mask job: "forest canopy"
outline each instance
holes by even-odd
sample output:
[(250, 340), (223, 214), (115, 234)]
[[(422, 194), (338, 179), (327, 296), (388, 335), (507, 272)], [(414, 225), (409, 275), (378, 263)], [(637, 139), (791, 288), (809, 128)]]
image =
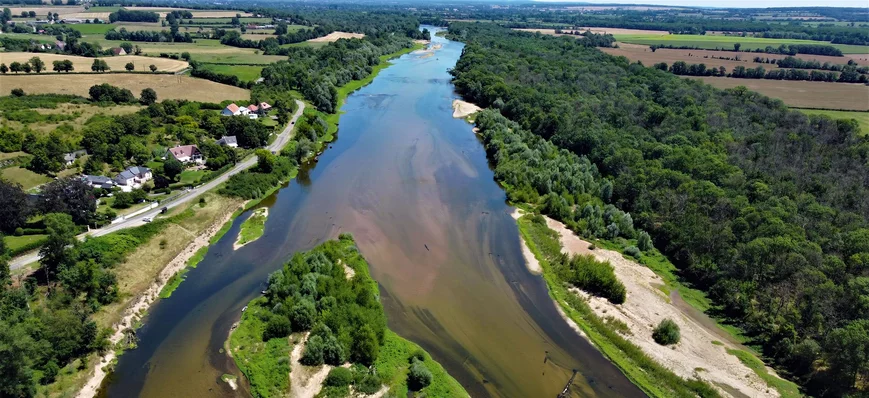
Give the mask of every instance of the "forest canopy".
[[(856, 121), (806, 115), (788, 109), (784, 104), (740, 87), (724, 91), (603, 53), (569, 37), (552, 37), (512, 31), (492, 24), (451, 23), (450, 35), (467, 43), (462, 56), (452, 72), (457, 90), (466, 100), (498, 111), (517, 124), (514, 130), (526, 130), (596, 166), (601, 176), (612, 180), (611, 202), (651, 235), (655, 244), (680, 270), (685, 281), (707, 292), (716, 304), (718, 314), (742, 328), (782, 372), (798, 382), (812, 396), (834, 396), (866, 391), (869, 374), (869, 167), (869, 138), (860, 135)], [(583, 176), (563, 167), (543, 167), (518, 151), (512, 171), (534, 175), (520, 192), (525, 200), (560, 192), (558, 210), (549, 212), (583, 233), (597, 235), (581, 222), (584, 208), (607, 197), (585, 186), (571, 187), (560, 182), (569, 176)], [(501, 160), (497, 159), (496, 177), (513, 185), (515, 177), (502, 171)], [(494, 119), (486, 116), (478, 118), (484, 127)], [(564, 198), (589, 198), (593, 199), (563, 203)]]

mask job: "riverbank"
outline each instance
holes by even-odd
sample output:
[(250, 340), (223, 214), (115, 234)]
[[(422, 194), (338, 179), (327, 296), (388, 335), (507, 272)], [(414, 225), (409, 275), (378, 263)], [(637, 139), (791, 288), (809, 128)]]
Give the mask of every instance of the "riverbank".
[[(795, 386), (787, 387), (785, 381), (763, 371), (764, 375), (735, 354), (742, 346), (717, 340), (718, 332), (695, 320), (681, 308), (671, 302), (660, 277), (651, 270), (616, 251), (598, 248), (593, 244), (578, 237), (563, 224), (545, 216), (545, 224), (534, 223), (528, 215), (517, 220), (524, 242), (541, 262), (553, 298), (563, 310), (568, 322), (575, 321), (588, 333), (587, 337), (593, 342), (636, 383), (652, 396), (671, 396), (686, 387), (696, 391), (699, 386), (694, 379), (706, 381), (708, 386), (714, 385), (719, 395), (735, 397), (760, 397), (799, 396)], [(544, 258), (554, 256), (542, 248), (558, 247), (560, 253), (571, 255), (590, 255), (599, 261), (611, 263), (617, 277), (626, 286), (628, 294), (625, 303), (617, 305), (574, 288), (565, 288)], [(679, 344), (667, 347), (657, 344), (652, 337), (652, 327), (665, 318), (673, 319), (680, 327), (682, 338)], [(619, 365), (633, 363), (642, 366), (643, 373)], [(658, 374), (666, 377), (645, 378), (646, 374)], [(591, 329), (605, 328), (594, 333)]]
[[(468, 396), (467, 391), (419, 346), (386, 329), (377, 319), (385, 316), (382, 306), (375, 295), (377, 284), (370, 275), (367, 262), (360, 254), (353, 238), (345, 234), (336, 241), (328, 241), (306, 252), (296, 254), (266, 291), (266, 295), (250, 302), (238, 325), (228, 336), (227, 351), (250, 382), (252, 395), (259, 397), (281, 396), (310, 397), (320, 394), (341, 396), (353, 393), (369, 396), (407, 396), (409, 388), (427, 396)], [(283, 289), (289, 286), (305, 290), (297, 276), (314, 274), (316, 278), (331, 279), (334, 285), (317, 292), (317, 304), (313, 303), (314, 297), (303, 293), (285, 297), (290, 291)], [(409, 367), (418, 360), (429, 376), (429, 384), (420, 387), (407, 377)], [(301, 319), (298, 314), (306, 301), (319, 308), (325, 305), (345, 309), (340, 312), (313, 313), (310, 318)], [(339, 364), (354, 376), (342, 385), (330, 384), (324, 387), (323, 383)], [(295, 302), (292, 312), (275, 309), (273, 302)], [(325, 327), (326, 320), (335, 330)], [(287, 319), (285, 313), (289, 313), (293, 323)], [(371, 366), (376, 372), (369, 372)]]
[(265, 227), (265, 223), (268, 217), (269, 212), (267, 207), (262, 207), (258, 209), (246, 220), (241, 225), (237, 240), (233, 243), (233, 250), (237, 250), (245, 245), (258, 239), (263, 235)]
[(206, 194), (206, 206), (192, 205), (187, 210), (196, 213), (182, 222), (168, 227), (130, 255), (129, 260), (118, 266), (119, 284), (122, 290), (121, 295), (129, 298), (101, 309), (95, 318), (98, 324), (112, 328), (113, 333), (109, 340), (113, 348), (103, 355), (91, 369), (92, 373), (76, 396), (80, 398), (91, 398), (95, 396), (118, 356), (128, 345), (119, 343), (132, 332), (146, 314), (148, 309), (157, 299), (176, 274), (188, 267), (189, 261), (209, 245), (209, 239), (218, 232), (223, 224), (232, 217), (233, 211), (241, 205), (241, 201), (217, 196), (216, 194)]
[(452, 107), (454, 111), (452, 116), (455, 118), (465, 118), (483, 109), (474, 104), (460, 99), (453, 100)]

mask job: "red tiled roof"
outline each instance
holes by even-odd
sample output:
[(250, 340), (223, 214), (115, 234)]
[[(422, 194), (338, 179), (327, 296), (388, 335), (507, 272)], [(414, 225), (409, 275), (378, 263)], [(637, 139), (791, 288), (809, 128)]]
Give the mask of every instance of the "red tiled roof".
[(185, 146), (180, 146), (169, 149), (173, 156), (177, 158), (182, 157), (192, 157), (194, 153), (199, 152), (198, 148), (194, 145), (183, 145)]
[(232, 103), (225, 108), (228, 110), (232, 112), (233, 113), (237, 112), (239, 109), (239, 108), (236, 104)]
[(271, 107), (272, 106), (265, 102), (261, 102), (263, 103), (260, 103), (260, 108), (264, 110), (266, 109), (270, 109)]
[(253, 104), (252, 104), (247, 107), (250, 111), (256, 112), (258, 109), (257, 105)]

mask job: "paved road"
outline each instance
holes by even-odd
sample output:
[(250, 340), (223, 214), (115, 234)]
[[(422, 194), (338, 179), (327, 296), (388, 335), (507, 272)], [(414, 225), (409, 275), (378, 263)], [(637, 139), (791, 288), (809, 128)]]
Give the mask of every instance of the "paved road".
[[(156, 209), (133, 217), (124, 221), (97, 229), (91, 230), (85, 234), (80, 235), (78, 239), (82, 240), (87, 236), (101, 236), (127, 228), (138, 226), (144, 224), (143, 218), (154, 218), (159, 214), (162, 207), (173, 208), (183, 205), (195, 199), (201, 194), (214, 188), (226, 181), (229, 177), (253, 166), (257, 161), (256, 156), (251, 156), (220, 176), (187, 192), (167, 203), (162, 203)], [(288, 143), (297, 120), (303, 113), (305, 106), (303, 102), (295, 100), (298, 108), (293, 116), (290, 123), (267, 148), (272, 151), (278, 152)], [(39, 260), (37, 251), (11, 259), (10, 268), (14, 270)]]

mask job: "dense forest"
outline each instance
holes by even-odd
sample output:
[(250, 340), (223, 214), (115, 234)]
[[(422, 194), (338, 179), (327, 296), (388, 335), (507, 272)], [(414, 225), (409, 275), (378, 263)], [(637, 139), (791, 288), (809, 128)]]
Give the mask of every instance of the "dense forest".
[[(717, 305), (715, 314), (743, 328), (773, 364), (814, 396), (865, 395), (869, 376), (869, 186), (869, 139), (860, 136), (857, 122), (805, 115), (788, 109), (782, 103), (741, 88), (721, 90), (608, 55), (575, 40), (516, 32), (490, 24), (452, 23), (449, 34), (468, 43), (452, 74), (458, 92), (468, 100), (498, 111), (525, 129), (596, 166), (601, 174), (613, 181), (610, 200), (653, 238), (654, 243), (680, 270), (684, 281), (706, 291)], [(561, 202), (551, 213), (582, 233), (599, 235), (584, 218), (592, 213), (601, 193), (559, 182), (578, 173), (560, 166), (546, 166), (532, 151), (511, 170), (528, 176), (518, 180), (496, 169), (496, 178), (509, 184), (524, 184), (515, 199), (535, 201), (547, 208), (554, 201)]]

